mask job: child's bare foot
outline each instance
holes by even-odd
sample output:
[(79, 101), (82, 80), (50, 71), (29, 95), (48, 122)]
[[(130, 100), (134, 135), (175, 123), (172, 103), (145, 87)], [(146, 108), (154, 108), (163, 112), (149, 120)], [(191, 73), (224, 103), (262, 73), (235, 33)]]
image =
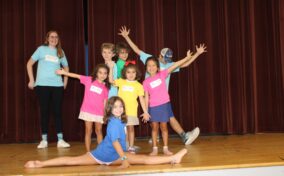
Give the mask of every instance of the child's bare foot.
[(165, 155), (173, 155), (173, 154), (170, 150), (169, 152), (168, 146), (164, 146), (163, 149), (164, 156)]
[(188, 152), (187, 149), (183, 148), (185, 149), (182, 149), (174, 155), (172, 157), (172, 161), (171, 162), (172, 164), (176, 164), (180, 163), (184, 155)]
[(158, 154), (158, 147), (153, 147), (153, 151), (148, 155), (153, 156), (159, 155)]
[(41, 162), (37, 160), (35, 161), (29, 161), (23, 166), (26, 168), (37, 168), (42, 167)]

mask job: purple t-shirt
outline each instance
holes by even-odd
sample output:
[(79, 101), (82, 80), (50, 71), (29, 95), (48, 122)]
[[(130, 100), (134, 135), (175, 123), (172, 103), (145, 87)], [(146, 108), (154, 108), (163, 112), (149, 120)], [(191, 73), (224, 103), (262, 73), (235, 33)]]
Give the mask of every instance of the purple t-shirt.
[(106, 84), (100, 83), (98, 80), (92, 81), (92, 77), (88, 76), (82, 76), (81, 74), (80, 78), (80, 81), (85, 87), (84, 97), (83, 102), (81, 107), (81, 111), (96, 115), (103, 116), (104, 114), (104, 100), (107, 100), (108, 98), (108, 93), (109, 91), (105, 85)]
[(148, 92), (149, 96), (149, 101), (150, 107), (158, 106), (162, 104), (164, 104), (170, 101), (170, 98), (167, 90), (166, 79), (168, 75), (169, 74), (167, 69), (157, 73), (155, 76), (146, 78), (143, 83), (143, 85), (145, 92)]

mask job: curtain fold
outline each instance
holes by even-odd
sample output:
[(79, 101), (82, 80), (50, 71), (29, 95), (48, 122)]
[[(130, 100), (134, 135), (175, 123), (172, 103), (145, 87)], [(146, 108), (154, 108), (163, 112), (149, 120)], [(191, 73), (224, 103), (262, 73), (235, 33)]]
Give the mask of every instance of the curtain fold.
[[(208, 52), (202, 55), (188, 67), (181, 69), (179, 73), (173, 73), (169, 90), (174, 113), (176, 117), (186, 131), (190, 130), (196, 126), (200, 126), (202, 134), (240, 134), (264, 132), (284, 132), (284, 126), (284, 2), (280, 0), (241, 0), (237, 1), (223, 0), (181, 0), (177, 1), (169, 0), (123, 0), (119, 1), (111, 0), (102, 1), (96, 0), (86, 0), (88, 8), (83, 10), (83, 0), (63, 0), (59, 1), (53, 0), (1, 0), (0, 5), (0, 57), (1, 63), (0, 92), (1, 96), (0, 119), (0, 142), (30, 142), (39, 140), (40, 134), (38, 101), (34, 91), (29, 90), (27, 86), (28, 78), (26, 71), (26, 63), (37, 47), (43, 43), (46, 32), (52, 29), (57, 30), (61, 36), (63, 48), (67, 56), (71, 72), (84, 74), (84, 31), (88, 33), (89, 61), (89, 71), (93, 70), (94, 66), (103, 62), (100, 47), (103, 42), (110, 42), (115, 43), (124, 41), (122, 37), (117, 35), (120, 26), (125, 25), (131, 29), (130, 36), (140, 49), (156, 56), (163, 47), (173, 48), (175, 61), (184, 57), (188, 48), (195, 52), (195, 45), (206, 43)], [(77, 119), (80, 109), (84, 88), (78, 80), (70, 79), (64, 96), (63, 109), (63, 130), (66, 140), (82, 140), (84, 135), (84, 123)], [(136, 130), (137, 136), (150, 136), (151, 127), (142, 123)], [(51, 140), (55, 140), (55, 129), (51, 122), (50, 131)], [(88, 28), (84, 28), (84, 14), (85, 10), (88, 24)], [(138, 56), (132, 52), (129, 57), (139, 61)], [(138, 61), (138, 65), (144, 74), (144, 65)], [(171, 129), (170, 133), (175, 134)]]
[[(38, 101), (34, 91), (28, 89), (28, 78), (26, 68), (26, 64), (28, 60), (39, 45), (43, 44), (46, 32), (50, 30), (57, 30), (61, 37), (63, 49), (67, 57), (71, 71), (84, 74), (84, 45), (83, 10), (82, 1), (74, 1), (71, 3), (67, 0), (60, 1), (52, 0), (33, 0), (29, 1), (21, 0), (2, 0), (1, 3), (1, 51), (1, 95), (0, 142), (32, 142), (40, 139), (40, 123)], [(84, 134), (84, 129), (81, 122), (77, 118), (82, 98), (82, 92), (83, 88), (77, 80), (69, 79), (69, 84), (64, 94), (63, 111), (63, 131), (66, 140), (79, 140), (83, 138)], [(56, 139), (54, 123), (50, 123), (50, 128), (49, 141)], [(36, 70), (37, 64), (34, 65), (34, 75)]]

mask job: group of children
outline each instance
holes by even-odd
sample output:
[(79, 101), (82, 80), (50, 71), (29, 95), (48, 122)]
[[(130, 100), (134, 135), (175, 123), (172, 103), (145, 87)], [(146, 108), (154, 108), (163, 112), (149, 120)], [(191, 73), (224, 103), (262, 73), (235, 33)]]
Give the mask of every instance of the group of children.
[[(174, 155), (168, 148), (168, 135), (167, 122), (169, 122), (173, 128), (181, 137), (186, 145), (190, 144), (196, 139), (199, 134), (199, 127), (195, 128), (193, 131), (185, 133), (175, 118), (171, 106), (168, 88), (170, 74), (179, 70), (179, 68), (185, 67), (192, 63), (198, 56), (206, 51), (205, 45), (196, 46), (196, 53), (194, 54), (188, 50), (186, 56), (182, 59), (176, 62), (171, 62), (172, 52), (169, 48), (163, 49), (158, 59), (140, 50), (132, 41), (129, 36), (130, 30), (123, 26), (119, 33), (127, 42), (134, 52), (140, 56), (140, 60), (145, 64), (146, 75), (143, 84), (139, 83), (141, 77), (141, 73), (135, 62), (128, 60), (129, 47), (125, 44), (121, 43), (116, 46), (110, 43), (104, 43), (101, 47), (101, 52), (105, 62), (96, 66), (94, 72), (89, 76), (80, 75), (69, 72), (63, 69), (56, 71), (56, 74), (76, 78), (85, 86), (84, 99), (80, 110), (79, 119), (85, 120), (85, 145), (88, 153), (84, 155), (76, 157), (65, 157), (53, 159), (45, 161), (30, 161), (26, 163), (25, 168), (65, 165), (110, 164), (122, 164), (122, 167), (127, 167), (131, 164), (149, 164), (174, 163), (179, 163), (182, 157), (186, 154), (187, 150), (183, 149)], [(144, 123), (151, 121), (153, 149), (149, 156), (143, 155), (130, 155), (136, 153), (136, 149), (134, 143), (135, 139), (134, 126), (139, 125), (138, 104), (137, 98), (142, 108), (143, 112), (141, 116)], [(169, 157), (158, 157), (157, 137), (159, 133), (160, 128), (163, 141), (163, 154)], [(97, 138), (98, 146), (95, 150), (91, 151), (91, 137), (93, 124), (95, 124), (95, 131)], [(108, 121), (107, 133), (104, 139), (102, 133), (102, 125)], [(117, 63), (113, 62), (112, 59), (117, 53), (118, 59)], [(126, 125), (127, 132), (123, 131)]]

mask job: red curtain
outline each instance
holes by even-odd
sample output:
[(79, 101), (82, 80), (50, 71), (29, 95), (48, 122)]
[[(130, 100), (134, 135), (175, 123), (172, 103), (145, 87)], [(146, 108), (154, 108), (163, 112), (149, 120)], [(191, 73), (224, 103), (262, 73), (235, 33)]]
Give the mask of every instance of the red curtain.
[[(28, 79), (26, 71), (26, 62), (37, 47), (43, 42), (45, 33), (49, 30), (54, 29), (58, 30), (62, 39), (63, 48), (67, 56), (71, 71), (84, 75), (84, 30), (88, 33), (89, 57), (89, 70), (93, 69), (96, 64), (103, 62), (100, 52), (100, 47), (103, 42), (111, 42), (115, 43), (123, 40), (117, 33), (121, 25), (125, 25), (131, 28), (130, 36), (141, 49), (151, 54), (158, 55), (161, 48), (166, 47), (172, 48), (174, 52), (174, 60), (184, 57), (187, 49), (195, 50), (195, 44), (206, 43), (208, 52), (202, 55), (191, 65), (172, 75), (170, 87), (171, 99), (175, 115), (185, 130), (190, 130), (196, 126), (200, 126), (202, 134), (239, 134), (263, 132), (284, 132), (284, 126), (284, 19), (284, 2), (280, 0), (240, 0), (236, 1), (224, 0), (129, 0), (107, 0), (103, 1), (95, 0), (86, 0), (88, 5), (88, 28), (84, 29), (84, 20), (83, 0), (32, 0), (28, 1), (20, 0), (1, 0), (0, 5), (0, 54), (1, 66), (0, 91), (1, 97), (0, 142), (29, 142), (39, 140), (40, 135), (38, 102), (34, 92), (27, 88)], [(63, 127), (65, 138), (69, 140), (83, 140), (84, 128), (83, 122), (77, 119), (83, 95), (83, 88), (77, 80), (70, 79), (68, 87), (65, 93), (63, 107)], [(144, 124), (137, 127), (137, 136), (149, 136), (150, 128)], [(51, 122), (50, 137), (55, 137), (55, 129)], [(132, 52), (129, 57), (139, 58)], [(144, 71), (143, 63), (139, 63), (139, 67)]]
[[(181, 0), (177, 1), (169, 0), (140, 0), (136, 1), (126, 0), (116, 1), (112, 0), (102, 1), (89, 0), (88, 15), (89, 52), (91, 67), (103, 60), (100, 54), (100, 45), (104, 42), (111, 42), (115, 43), (123, 40), (117, 33), (121, 25), (125, 25), (132, 29), (130, 36), (140, 49), (157, 56), (161, 48), (166, 47), (173, 48), (175, 60), (184, 57), (187, 49), (195, 50), (195, 44), (204, 43), (208, 46), (208, 52), (199, 57), (192, 65), (172, 75), (170, 90), (171, 99), (175, 115), (181, 123), (185, 130), (191, 130), (194, 126), (199, 126), (203, 134), (210, 133), (217, 134), (238, 134), (264, 132), (284, 132), (283, 105), (284, 105), (283, 84), (283, 49), (284, 45), (283, 32), (283, 4), (282, 0), (266, 0), (262, 1), (252, 0), (240, 0), (236, 1), (222, 0)], [(137, 129), (140, 136), (150, 135), (148, 128), (141, 124)], [(143, 71), (143, 65), (139, 62), (139, 66)], [(138, 58), (132, 53), (130, 57)]]
[[(40, 139), (40, 129), (38, 101), (34, 91), (29, 90), (27, 86), (28, 80), (26, 69), (26, 64), (28, 60), (39, 45), (43, 44), (46, 32), (53, 29), (58, 31), (62, 41), (62, 45), (67, 57), (69, 63), (70, 71), (84, 74), (84, 46), (83, 11), (83, 1), (74, 1), (64, 0), (59, 1), (55, 0), (33, 0), (29, 1), (21, 0), (2, 0), (0, 5), (1, 9), (1, 48), (1, 82), (1, 106), (0, 129), (0, 142), (28, 142)], [(70, 79), (67, 89), (64, 96), (63, 111), (63, 132), (67, 140), (76, 140), (81, 139), (84, 129), (81, 123), (77, 118), (82, 98), (82, 88), (79, 82)], [(50, 132), (49, 139), (56, 139), (55, 132), (54, 123), (50, 123)]]

